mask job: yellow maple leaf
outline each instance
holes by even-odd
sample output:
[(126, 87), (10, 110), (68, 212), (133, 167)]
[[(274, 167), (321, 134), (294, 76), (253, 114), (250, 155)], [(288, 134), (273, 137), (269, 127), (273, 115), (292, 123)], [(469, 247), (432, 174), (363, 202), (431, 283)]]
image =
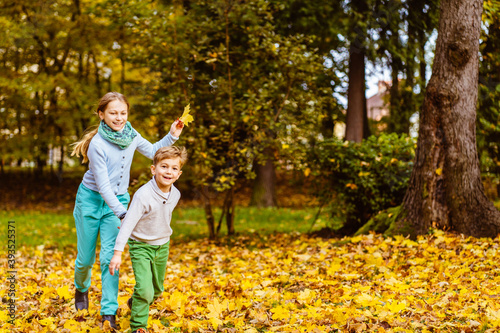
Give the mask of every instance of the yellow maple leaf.
[(374, 306), (379, 304), (379, 301), (371, 296), (371, 295), (364, 293), (361, 294), (355, 297), (354, 301), (358, 304), (364, 307), (370, 306)]
[(54, 319), (50, 317), (37, 321), (43, 326), (45, 326), (53, 324), (54, 320)]
[(186, 126), (195, 119), (193, 117), (190, 113), (190, 104), (188, 104), (184, 109), (183, 115), (178, 119), (183, 122)]
[(72, 319), (70, 319), (66, 321), (64, 325), (64, 328), (69, 330), (71, 331), (75, 331), (82, 325), (76, 321)]
[(249, 280), (246, 279), (244, 280), (240, 283), (240, 286), (242, 290), (246, 290), (254, 287), (254, 284)]
[(389, 312), (393, 313), (397, 313), (406, 309), (407, 308), (407, 304), (406, 301), (403, 300), (402, 302), (392, 301), (394, 302), (388, 303), (385, 306), (385, 308), (390, 311)]
[(72, 298), (73, 297), (69, 290), (69, 286), (67, 285), (66, 285), (61, 288), (59, 288), (57, 289), (57, 293), (61, 299), (62, 298), (67, 299), (67, 300)]
[(487, 316), (493, 325), (498, 326), (500, 326), (500, 310), (495, 310), (490, 307), (488, 307), (487, 310)]
[(316, 293), (307, 288), (306, 289), (300, 292), (299, 293), (297, 297), (298, 300), (307, 302), (312, 300), (316, 295)]
[(111, 326), (109, 321), (104, 321), (102, 327), (102, 331), (105, 332), (114, 332), (114, 330)]
[(284, 319), (288, 319), (289, 317), (289, 311), (281, 306), (279, 306), (270, 310), (274, 313), (273, 314), (272, 319), (277, 320)]
[(342, 267), (343, 267), (340, 263), (334, 262), (330, 265), (330, 266), (327, 271), (327, 274), (331, 276), (335, 274), (336, 272), (341, 271)]
[(5, 322), (7, 322), (10, 317), (8, 316), (7, 311), (4, 311), (0, 310), (0, 321)]
[(170, 310), (175, 312), (176, 310), (180, 309), (185, 302), (186, 300), (186, 296), (185, 296), (179, 291), (174, 291), (169, 297), (164, 299), (163, 304), (169, 306)]
[(221, 304), (218, 299), (219, 298), (215, 298), (213, 302), (208, 304), (207, 307), (210, 312), (208, 316), (209, 319), (212, 325), (216, 330), (219, 325), (223, 324), (223, 321), (220, 319), (223, 312), (224, 311), (228, 308), (228, 299), (224, 300)]
[(210, 317), (209, 315), (209, 318), (210, 322), (215, 330), (217, 330), (218, 326), (219, 326), (223, 324), (223, 321), (218, 318), (214, 317)]

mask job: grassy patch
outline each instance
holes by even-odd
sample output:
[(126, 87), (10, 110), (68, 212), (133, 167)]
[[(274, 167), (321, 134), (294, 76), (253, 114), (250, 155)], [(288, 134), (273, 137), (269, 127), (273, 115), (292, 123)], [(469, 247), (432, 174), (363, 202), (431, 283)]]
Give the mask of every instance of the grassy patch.
[(32, 247), (42, 245), (48, 245), (57, 247), (61, 249), (67, 246), (74, 246), (76, 249), (76, 231), (72, 214), (70, 213), (61, 213), (30, 211), (0, 211), (0, 219), (6, 230), (7, 221), (14, 221), (17, 249), (23, 246)]
[[(72, 214), (68, 212), (64, 213), (42, 212), (31, 210), (14, 210), (12, 211), (0, 211), (0, 220), (4, 222), (15, 221), (16, 235), (16, 242), (18, 247), (24, 246), (31, 247), (42, 245), (56, 247), (60, 249), (67, 247), (76, 247), (76, 231)], [(252, 207), (236, 207), (235, 229), (238, 234), (256, 234), (265, 235), (277, 232), (284, 233), (296, 232), (303, 233), (308, 232), (316, 214), (316, 209), (311, 208), (301, 209), (279, 208), (281, 209), (272, 208), (260, 209)], [(180, 207), (174, 211), (172, 226), (174, 233), (171, 239), (195, 239), (207, 237), (208, 233), (203, 208)], [(325, 225), (326, 216), (320, 216), (313, 229), (319, 229)], [(221, 227), (220, 236), (227, 235), (227, 229), (224, 220)], [(214, 214), (217, 221), (220, 215), (220, 210), (215, 210)]]

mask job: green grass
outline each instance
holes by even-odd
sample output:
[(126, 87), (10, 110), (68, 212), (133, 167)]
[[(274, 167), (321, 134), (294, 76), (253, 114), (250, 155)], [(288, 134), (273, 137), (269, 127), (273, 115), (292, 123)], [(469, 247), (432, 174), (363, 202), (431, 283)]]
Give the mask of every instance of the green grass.
[[(238, 233), (250, 233), (269, 234), (275, 232), (286, 233), (295, 232), (304, 233), (308, 232), (317, 213), (317, 209), (311, 208), (301, 209), (279, 208), (236, 207), (235, 222), (235, 231)], [(208, 229), (206, 225), (204, 210), (201, 208), (182, 208), (174, 210), (172, 227), (178, 238), (195, 238), (208, 236)], [(322, 214), (314, 226), (314, 231), (325, 226), (326, 217)], [(221, 235), (227, 235), (227, 228), (223, 220), (220, 232)], [(214, 214), (217, 224), (220, 218), (220, 210), (216, 209)]]
[[(33, 247), (44, 245), (62, 249), (66, 247), (76, 247), (76, 232), (72, 213), (56, 213), (18, 210), (16, 211), (0, 211), (0, 220), (5, 231), (1, 233), (7, 235), (8, 221), (14, 221), (17, 248), (24, 246)], [(235, 224), (236, 233), (249, 234), (256, 233), (260, 235), (270, 234), (275, 232), (286, 233), (294, 232), (305, 233), (309, 231), (317, 212), (314, 208), (301, 209), (279, 208), (281, 209), (271, 208), (260, 209), (252, 207), (236, 207)], [(174, 212), (172, 226), (174, 232), (172, 239), (185, 240), (208, 237), (208, 231), (203, 208), (185, 208), (179, 207)], [(314, 231), (325, 226), (326, 217), (323, 213), (314, 226)], [(224, 221), (221, 227), (220, 236), (226, 236), (227, 230)], [(217, 224), (220, 216), (220, 210), (215, 210), (214, 214)], [(5, 245), (0, 249), (5, 251)], [(2, 244), (8, 244), (5, 240)]]
[[(52, 245), (61, 248), (68, 246), (76, 246), (76, 232), (73, 218), (71, 213), (64, 214), (58, 213), (43, 213), (35, 211), (0, 211), (0, 219), (2, 222), (2, 226), (6, 231), (1, 233), (6, 235), (8, 221), (16, 222), (12, 224), (15, 228), (16, 247), (19, 248), (23, 246), (32, 247), (42, 245)], [(5, 244), (8, 242), (2, 242)]]

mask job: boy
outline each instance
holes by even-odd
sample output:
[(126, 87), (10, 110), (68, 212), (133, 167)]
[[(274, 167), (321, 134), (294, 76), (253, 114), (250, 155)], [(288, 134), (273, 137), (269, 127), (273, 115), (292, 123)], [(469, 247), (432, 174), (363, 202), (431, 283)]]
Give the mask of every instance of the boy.
[(149, 307), (164, 291), (163, 285), (169, 251), (169, 243), (172, 232), (170, 225), (172, 212), (180, 198), (180, 192), (173, 184), (182, 173), (181, 169), (187, 159), (186, 149), (173, 146), (157, 149), (151, 168), (153, 178), (135, 193), (129, 209), (124, 219), (115, 243), (114, 254), (108, 267), (111, 275), (118, 271), (121, 263), (121, 255), (127, 242), (136, 281), (133, 294), (128, 303), (131, 309), (130, 327), (134, 333), (142, 333), (147, 332), (147, 327), (149, 311)]

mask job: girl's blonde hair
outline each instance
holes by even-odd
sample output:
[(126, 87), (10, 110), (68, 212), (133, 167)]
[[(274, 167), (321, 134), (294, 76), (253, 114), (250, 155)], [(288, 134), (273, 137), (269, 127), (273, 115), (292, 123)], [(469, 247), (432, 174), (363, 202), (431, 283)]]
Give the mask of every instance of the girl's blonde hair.
[[(96, 129), (89, 130), (88, 129), (81, 139), (73, 144), (73, 150), (70, 156), (75, 156), (79, 157), (82, 156), (82, 163), (88, 162), (88, 158), (87, 154), (89, 145), (92, 138), (96, 135), (98, 131), (98, 127), (94, 128)], [(96, 113), (98, 116), (99, 111), (104, 112), (110, 102), (117, 100), (121, 101), (127, 105), (127, 111), (130, 107), (128, 100), (123, 94), (116, 92), (107, 92), (99, 101)]]

